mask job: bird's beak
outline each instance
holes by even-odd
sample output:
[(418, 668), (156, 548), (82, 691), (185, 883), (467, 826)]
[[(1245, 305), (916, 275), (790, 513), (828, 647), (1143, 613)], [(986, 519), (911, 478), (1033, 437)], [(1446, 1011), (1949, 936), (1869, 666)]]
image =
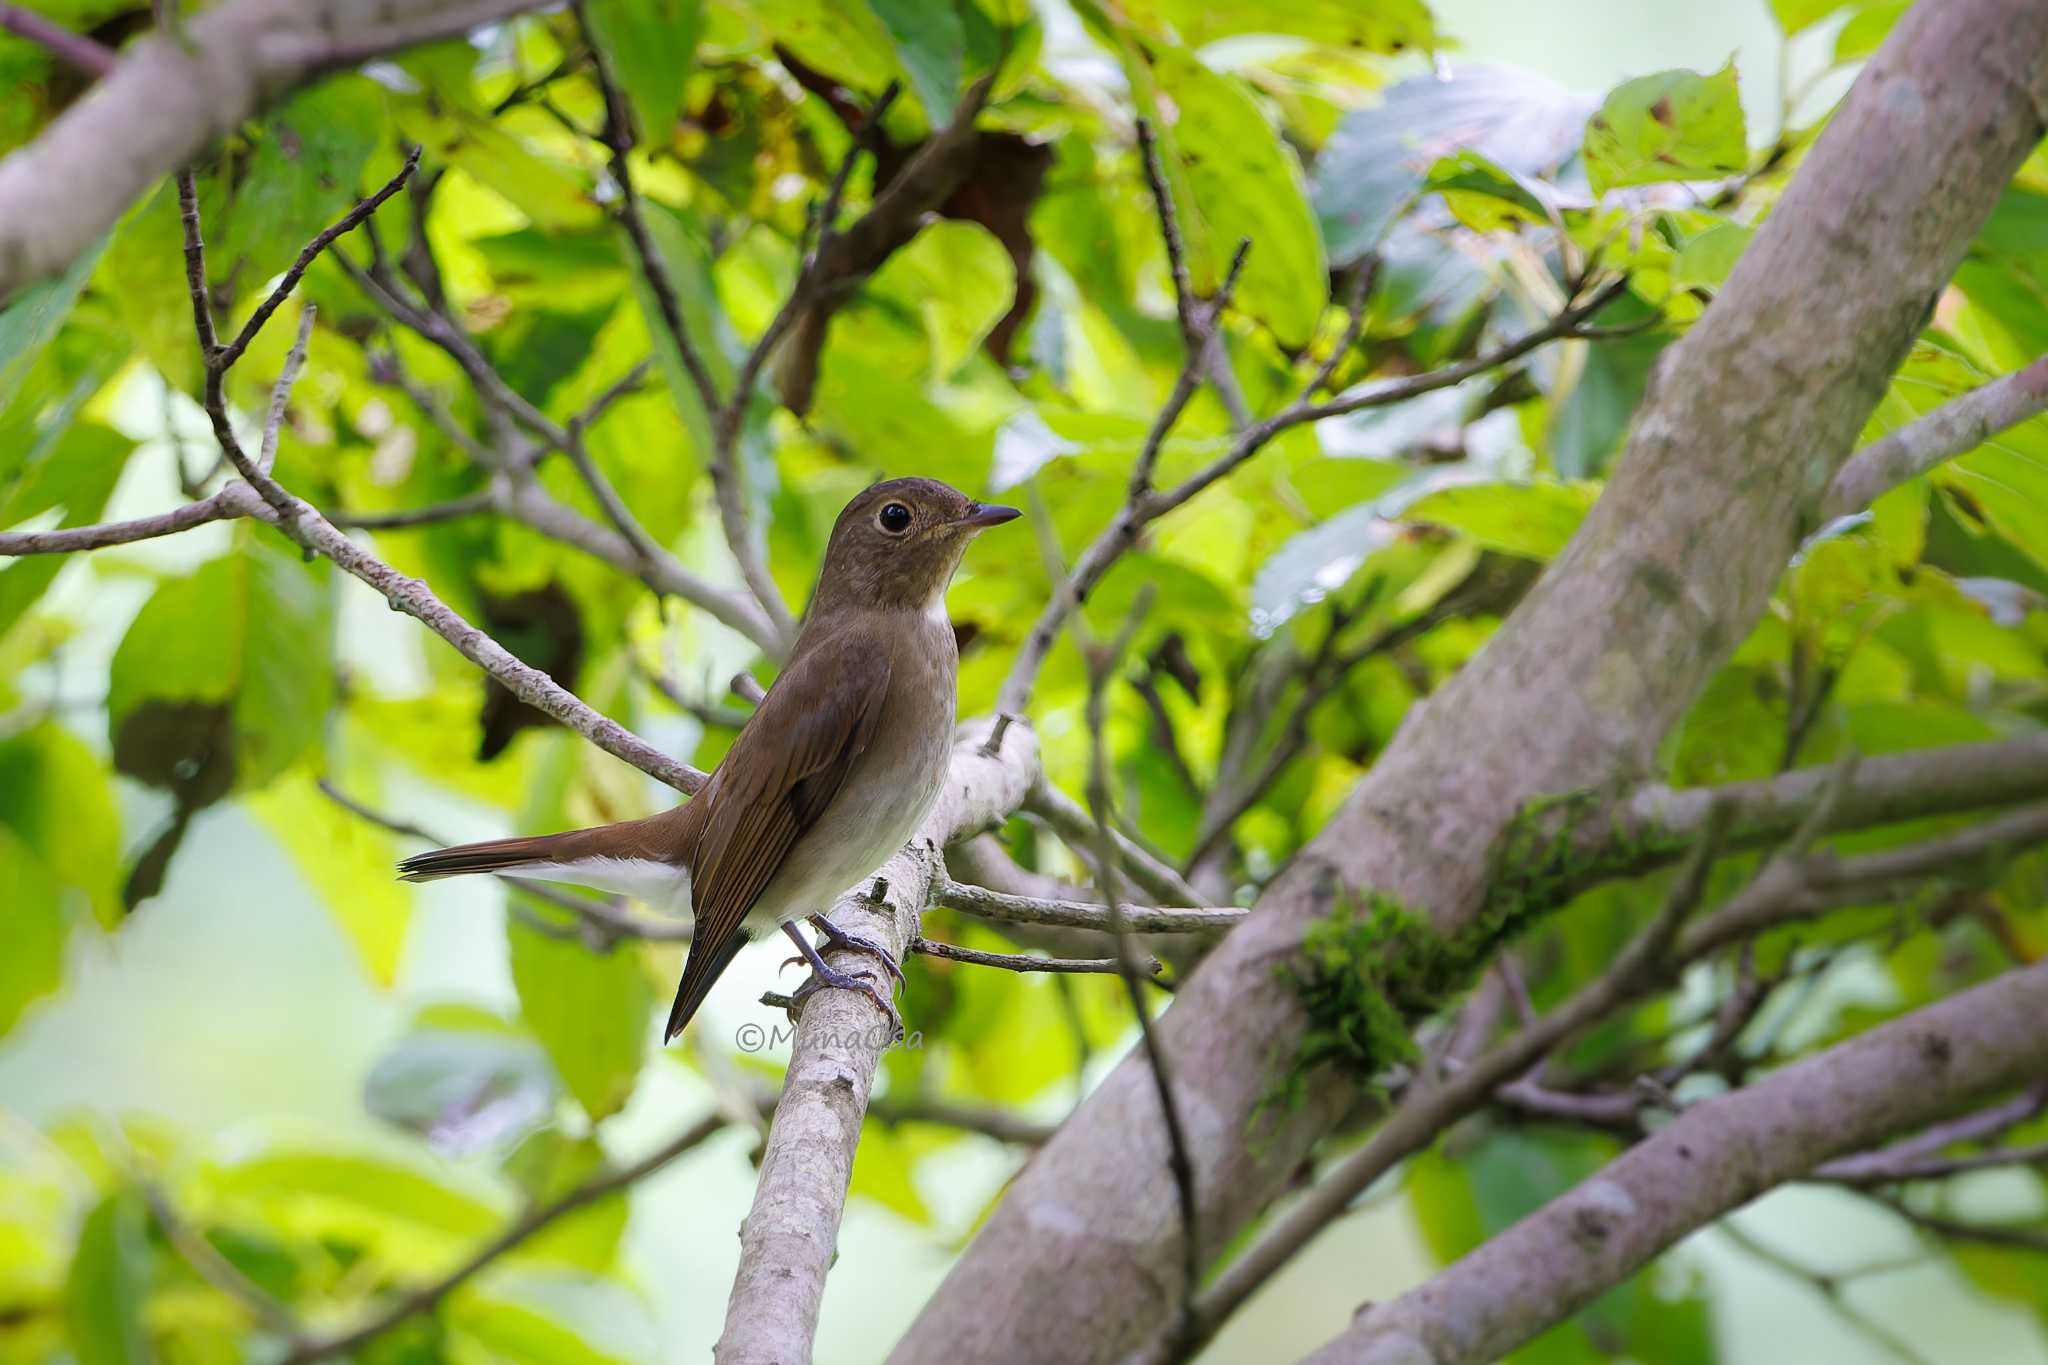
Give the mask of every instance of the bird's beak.
[(1021, 514), (1017, 508), (1001, 505), (977, 503), (972, 504), (967, 514), (961, 518), (957, 524), (978, 530), (1005, 523), (1018, 518)]

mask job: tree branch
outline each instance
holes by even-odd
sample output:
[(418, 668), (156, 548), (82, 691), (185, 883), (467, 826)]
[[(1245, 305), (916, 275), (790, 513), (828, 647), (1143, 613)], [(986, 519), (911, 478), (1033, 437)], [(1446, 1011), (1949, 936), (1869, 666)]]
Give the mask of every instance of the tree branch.
[(19, 5), (0, 3), (0, 29), (39, 45), (64, 62), (93, 77), (104, 77), (113, 71), (118, 61), (116, 54), (89, 36), (71, 31)]
[[(1301, 1000), (1276, 971), (1342, 893), (1376, 892), (1406, 907), (1454, 943), (1484, 914), (1502, 836), (1537, 798), (1620, 786), (1653, 769), (1661, 741), (1762, 612), (1802, 532), (1802, 518), (1867, 420), (1924, 316), (2017, 168), (2039, 140), (2048, 94), (2048, 11), (2023, 0), (1950, 0), (1911, 8), (1860, 74), (1710, 307), (1664, 355), (1613, 476), (1569, 545), (1478, 654), (1409, 717), (1347, 802), (1181, 985), (1160, 1026), (1192, 1109), (1203, 1235), (1223, 1245), (1292, 1180), (1313, 1144), (1354, 1108), (1355, 1090), (1335, 1081), (1312, 1086), (1299, 1107), (1263, 1106), (1309, 1023)], [(1180, 1311), (1172, 1181), (1128, 1142), (1157, 1112), (1144, 1056), (1135, 1052), (1101, 1082), (1013, 1183), (896, 1349), (897, 1365), (996, 1355), (1027, 1335), (1047, 1365), (1116, 1359), (1157, 1334)], [(1099, 575), (1135, 528), (1120, 520), (1075, 568)], [(1025, 641), (1024, 657), (1041, 656), (1064, 618), (1056, 613)], [(1315, 410), (1347, 411), (1387, 394), (1375, 384)], [(1090, 1333), (1042, 1333), (1047, 1321), (1090, 1322)], [(1800, 328), (1782, 326), (1788, 297), (1803, 299)], [(1263, 422), (1239, 437), (1235, 450), (1255, 444)]]
[(1138, 543), (1142, 531), (1154, 521), (1180, 507), (1257, 455), (1273, 438), (1298, 425), (1361, 410), (1398, 403), (1496, 369), (1551, 341), (1578, 336), (1585, 323), (1627, 288), (1625, 280), (1614, 280), (1567, 306), (1545, 324), (1482, 355), (1430, 372), (1372, 384), (1323, 403), (1312, 402), (1306, 390), (1283, 410), (1241, 429), (1226, 452), (1173, 488), (1134, 495), (1076, 561), (1064, 584), (1058, 586), (1021, 646), (1003, 688), (999, 704), (1005, 710), (1023, 712), (1045, 658), (1065, 624), (1117, 561)]
[(2035, 1026), (2048, 1002), (2048, 965), (2034, 965), (1904, 1016), (1730, 1094), (1688, 1106), (1678, 1117), (1598, 1172), (1416, 1289), (1364, 1311), (1345, 1332), (1307, 1359), (1315, 1365), (1457, 1364), (1495, 1360), (1569, 1315), (1687, 1234), (1769, 1190), (1818, 1167), (1829, 1157), (1923, 1122), (2039, 1073), (2048, 1063), (2048, 1033)]
[[(322, 554), (384, 596), (393, 609), (414, 616), (521, 698), (603, 749), (686, 794), (693, 794), (706, 780), (705, 774), (660, 752), (514, 656), (440, 600), (424, 582), (402, 574), (349, 539), (309, 504), (288, 492), (243, 449), (232, 428), (223, 393), (223, 381), (229, 362), (218, 345), (204, 285), (204, 243), (189, 174), (179, 176), (184, 209), (185, 256), (196, 331), (206, 372), (205, 407), (220, 447), (255, 497), (248, 499), (246, 513), (273, 525), (308, 553)], [(302, 325), (298, 349), (303, 349), (311, 319)]]
[[(1020, 973), (1107, 974), (1119, 973), (1123, 969), (1120, 959), (1080, 959), (991, 952), (963, 947), (918, 936), (910, 944), (910, 952), (968, 964), (996, 968)], [(1146, 978), (1156, 977), (1165, 969), (1158, 959), (1148, 955), (1138, 960), (1137, 969)]]
[[(763, 1365), (809, 1359), (826, 1272), (830, 1268), (862, 1121), (884, 1043), (873, 1002), (853, 991), (823, 991), (804, 1002), (781, 1099), (776, 1109), (751, 1209), (742, 1227), (740, 1261), (717, 1353), (721, 1365)], [(1037, 738), (1026, 726), (1010, 725), (998, 757), (979, 752), (991, 724), (986, 718), (963, 727), (956, 739), (948, 781), (922, 832), (865, 886), (843, 896), (829, 913), (833, 923), (881, 944), (900, 961), (935, 882), (943, 875), (940, 853), (945, 846), (1001, 822), (1021, 803), (1037, 766)], [(841, 969), (876, 970), (857, 953), (844, 953), (832, 964)]]
[[(1110, 932), (1110, 910), (1103, 904), (1012, 895), (942, 877), (933, 888), (932, 903), (990, 920)], [(1244, 920), (1250, 912), (1236, 907), (1200, 907), (1178, 908), (1121, 905), (1122, 920), (1133, 933), (1224, 933)]]
[(180, 34), (155, 33), (132, 45), (109, 74), (30, 143), (0, 160), (0, 300), (35, 281), (58, 274), (101, 237), (152, 183), (312, 76), (357, 61), (510, 17), (537, 6), (530, 0), (428, 0), (397, 7), (385, 0), (229, 0), (190, 17)]
[(1838, 471), (1820, 503), (1817, 521), (1823, 523), (1866, 507), (1882, 494), (1971, 450), (1993, 436), (2048, 410), (2048, 355), (2023, 368), (1959, 396), (1857, 452)]

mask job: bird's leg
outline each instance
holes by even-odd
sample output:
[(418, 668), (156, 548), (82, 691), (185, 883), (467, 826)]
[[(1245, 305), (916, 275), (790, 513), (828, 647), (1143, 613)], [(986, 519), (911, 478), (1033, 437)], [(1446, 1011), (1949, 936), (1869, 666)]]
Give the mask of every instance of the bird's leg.
[(875, 957), (899, 984), (907, 984), (901, 968), (885, 947), (869, 938), (840, 929), (821, 912), (807, 917), (809, 922), (823, 935), (832, 948), (858, 951)]
[(902, 1022), (894, 1006), (873, 981), (856, 974), (838, 971), (827, 964), (815, 948), (801, 933), (792, 921), (782, 925), (783, 930), (798, 947), (803, 957), (811, 966), (813, 974), (793, 995), (792, 1004), (799, 1003), (826, 986), (857, 991), (871, 998), (885, 1014), (893, 1028), (892, 1039), (903, 1032)]

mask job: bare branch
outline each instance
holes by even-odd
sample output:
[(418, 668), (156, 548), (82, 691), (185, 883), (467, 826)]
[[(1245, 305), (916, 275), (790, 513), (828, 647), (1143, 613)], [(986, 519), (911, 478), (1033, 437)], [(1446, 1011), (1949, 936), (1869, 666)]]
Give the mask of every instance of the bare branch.
[(1258, 454), (1276, 436), (1302, 423), (1405, 401), (1500, 367), (1551, 341), (1577, 336), (1589, 320), (1627, 288), (1626, 280), (1614, 280), (1567, 306), (1545, 324), (1484, 354), (1434, 371), (1370, 385), (1318, 404), (1304, 395), (1278, 413), (1250, 424), (1238, 433), (1225, 453), (1171, 489), (1152, 491), (1129, 500), (1076, 561), (1064, 585), (1057, 588), (1019, 650), (1001, 693), (1000, 706), (1012, 711), (1024, 710), (1038, 674), (1060, 631), (1116, 562), (1138, 543), (1142, 531), (1154, 521), (1180, 507)]
[(1921, 1169), (1927, 1162), (1941, 1159), (1936, 1154), (1955, 1144), (1987, 1140), (2033, 1118), (2048, 1108), (2048, 1085), (2038, 1085), (2006, 1101), (1936, 1125), (1911, 1138), (1878, 1150), (1837, 1158), (1815, 1169), (1815, 1178), (1858, 1185), (1877, 1185), (1913, 1177), (1901, 1173)]
[(113, 71), (118, 61), (117, 54), (89, 36), (71, 31), (15, 3), (0, 4), (0, 29), (39, 45), (64, 62), (91, 76), (104, 77)]
[[(967, 948), (918, 936), (910, 944), (910, 952), (958, 962), (1024, 973), (1109, 974), (1122, 972), (1123, 965), (1120, 959), (1079, 959), (1000, 953)], [(1148, 955), (1138, 960), (1137, 969), (1145, 977), (1157, 977), (1165, 968), (1159, 960)]]
[[(944, 878), (935, 885), (932, 895), (933, 903), (992, 920), (1109, 932), (1112, 927), (1107, 905), (1008, 894)], [(1236, 907), (1199, 907), (1175, 908), (1126, 905), (1119, 908), (1125, 924), (1132, 932), (1214, 934), (1229, 931), (1250, 912)]]
[(523, 663), (437, 598), (425, 582), (403, 575), (349, 539), (311, 506), (284, 489), (244, 451), (230, 423), (221, 383), (226, 369), (217, 346), (205, 287), (204, 246), (189, 174), (180, 177), (184, 212), (185, 255), (195, 326), (206, 368), (205, 407), (221, 449), (259, 500), (249, 499), (246, 512), (274, 526), (307, 552), (322, 554), (381, 593), (394, 609), (416, 617), (519, 697), (617, 757), (689, 795), (705, 782), (705, 774), (660, 752), (581, 701), (542, 672)]
[(1823, 523), (1866, 507), (1885, 492), (1977, 447), (1994, 435), (2048, 411), (2048, 355), (1954, 399), (1855, 453), (1838, 471), (1820, 503), (1818, 520)]
[[(759, 1365), (809, 1359), (826, 1272), (835, 1256), (837, 1234), (863, 1117), (885, 1039), (872, 1001), (852, 991), (823, 991), (804, 1001), (783, 1091), (763, 1154), (753, 1205), (741, 1231), (741, 1257), (717, 1355), (723, 1365)], [(956, 738), (948, 782), (922, 832), (865, 886), (842, 897), (829, 913), (833, 923), (881, 944), (898, 958), (913, 936), (932, 883), (941, 875), (940, 849), (1000, 822), (1021, 803), (1037, 765), (1037, 738), (1027, 726), (1011, 726), (997, 758), (980, 753), (990, 722), (986, 719), (963, 726)], [(846, 953), (833, 964), (841, 969), (874, 970), (860, 954)]]
[(370, 196), (357, 202), (341, 219), (314, 237), (300, 252), (279, 282), (258, 306), (231, 342), (223, 349), (218, 362), (223, 369), (233, 365), (321, 253), (335, 241), (368, 220), (380, 206), (401, 188), (417, 169), (421, 153), (419, 147), (410, 148), (401, 170)]
[[(184, 505), (169, 512), (117, 522), (41, 532), (0, 532), (0, 557), (90, 551), (170, 535), (214, 522), (247, 514), (237, 494), (224, 489), (208, 497)], [(253, 492), (243, 487), (242, 492), (253, 498)]]
[(409, 529), (438, 524), (496, 510), (499, 499), (489, 489), (481, 492), (422, 507), (382, 512), (329, 513), (329, 521), (343, 529), (384, 530)]
[[(1110, 836), (1121, 869), (1148, 894), (1166, 902), (1200, 906), (1204, 899), (1175, 870), (1119, 832), (1112, 830)], [(1045, 820), (1068, 846), (1080, 851), (1092, 847), (1095, 838), (1094, 821), (1087, 811), (1041, 776), (1026, 801), (1026, 809)]]
[(312, 76), (369, 57), (504, 19), (535, 7), (532, 0), (429, 0), (396, 7), (387, 0), (229, 0), (193, 15), (178, 33), (156, 33), (133, 43), (88, 98), (71, 105), (34, 140), (0, 160), (0, 300), (34, 281), (57, 274), (106, 232), (152, 183)]
[(1815, 1169), (1833, 1154), (1865, 1144), (2037, 1075), (2048, 1062), (2048, 1035), (2035, 1025), (2048, 1001), (2048, 965), (2034, 965), (1894, 1020), (1730, 1094), (1696, 1103), (1571, 1192), (1559, 1197), (1416, 1289), (1363, 1311), (1346, 1331), (1308, 1359), (1318, 1365), (1366, 1365), (1427, 1359), (1439, 1365), (1496, 1360), (1628, 1276), (1673, 1242), (1774, 1186)]
[(299, 328), (294, 343), (288, 352), (274, 387), (269, 412), (262, 432), (256, 467), (267, 474), (274, 468), (278, 444), (291, 390), (304, 363), (316, 314), (316, 308), (310, 302), (302, 309)]
[(1186, 1327), (1155, 1340), (1147, 1360), (1179, 1360), (1210, 1337), (1246, 1299), (1392, 1166), (1426, 1146), (1455, 1121), (1482, 1106), (1498, 1087), (1525, 1071), (1565, 1039), (1666, 979), (1673, 936), (1698, 903), (1719, 842), (1717, 830), (1699, 842), (1695, 854), (1673, 883), (1657, 916), (1599, 977), (1550, 1014), (1529, 1024), (1521, 1033), (1436, 1082), (1419, 1084), (1378, 1132), (1268, 1228), (1255, 1244), (1221, 1273), (1206, 1291), (1190, 1296)]
[(175, 1251), (201, 1278), (243, 1306), (263, 1327), (290, 1340), (298, 1338), (299, 1326), (289, 1308), (248, 1277), (210, 1242), (179, 1215), (161, 1188), (154, 1181), (142, 1180), (139, 1184), (157, 1224)]

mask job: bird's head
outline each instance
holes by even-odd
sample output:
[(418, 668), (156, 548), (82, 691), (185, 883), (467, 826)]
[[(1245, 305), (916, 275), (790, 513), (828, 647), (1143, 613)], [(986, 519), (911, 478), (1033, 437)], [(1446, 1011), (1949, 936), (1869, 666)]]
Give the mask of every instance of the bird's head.
[(884, 481), (863, 490), (841, 511), (832, 532), (812, 609), (847, 607), (937, 609), (945, 591), (969, 543), (980, 531), (1020, 516), (1015, 508), (977, 502), (941, 481), (908, 476)]

